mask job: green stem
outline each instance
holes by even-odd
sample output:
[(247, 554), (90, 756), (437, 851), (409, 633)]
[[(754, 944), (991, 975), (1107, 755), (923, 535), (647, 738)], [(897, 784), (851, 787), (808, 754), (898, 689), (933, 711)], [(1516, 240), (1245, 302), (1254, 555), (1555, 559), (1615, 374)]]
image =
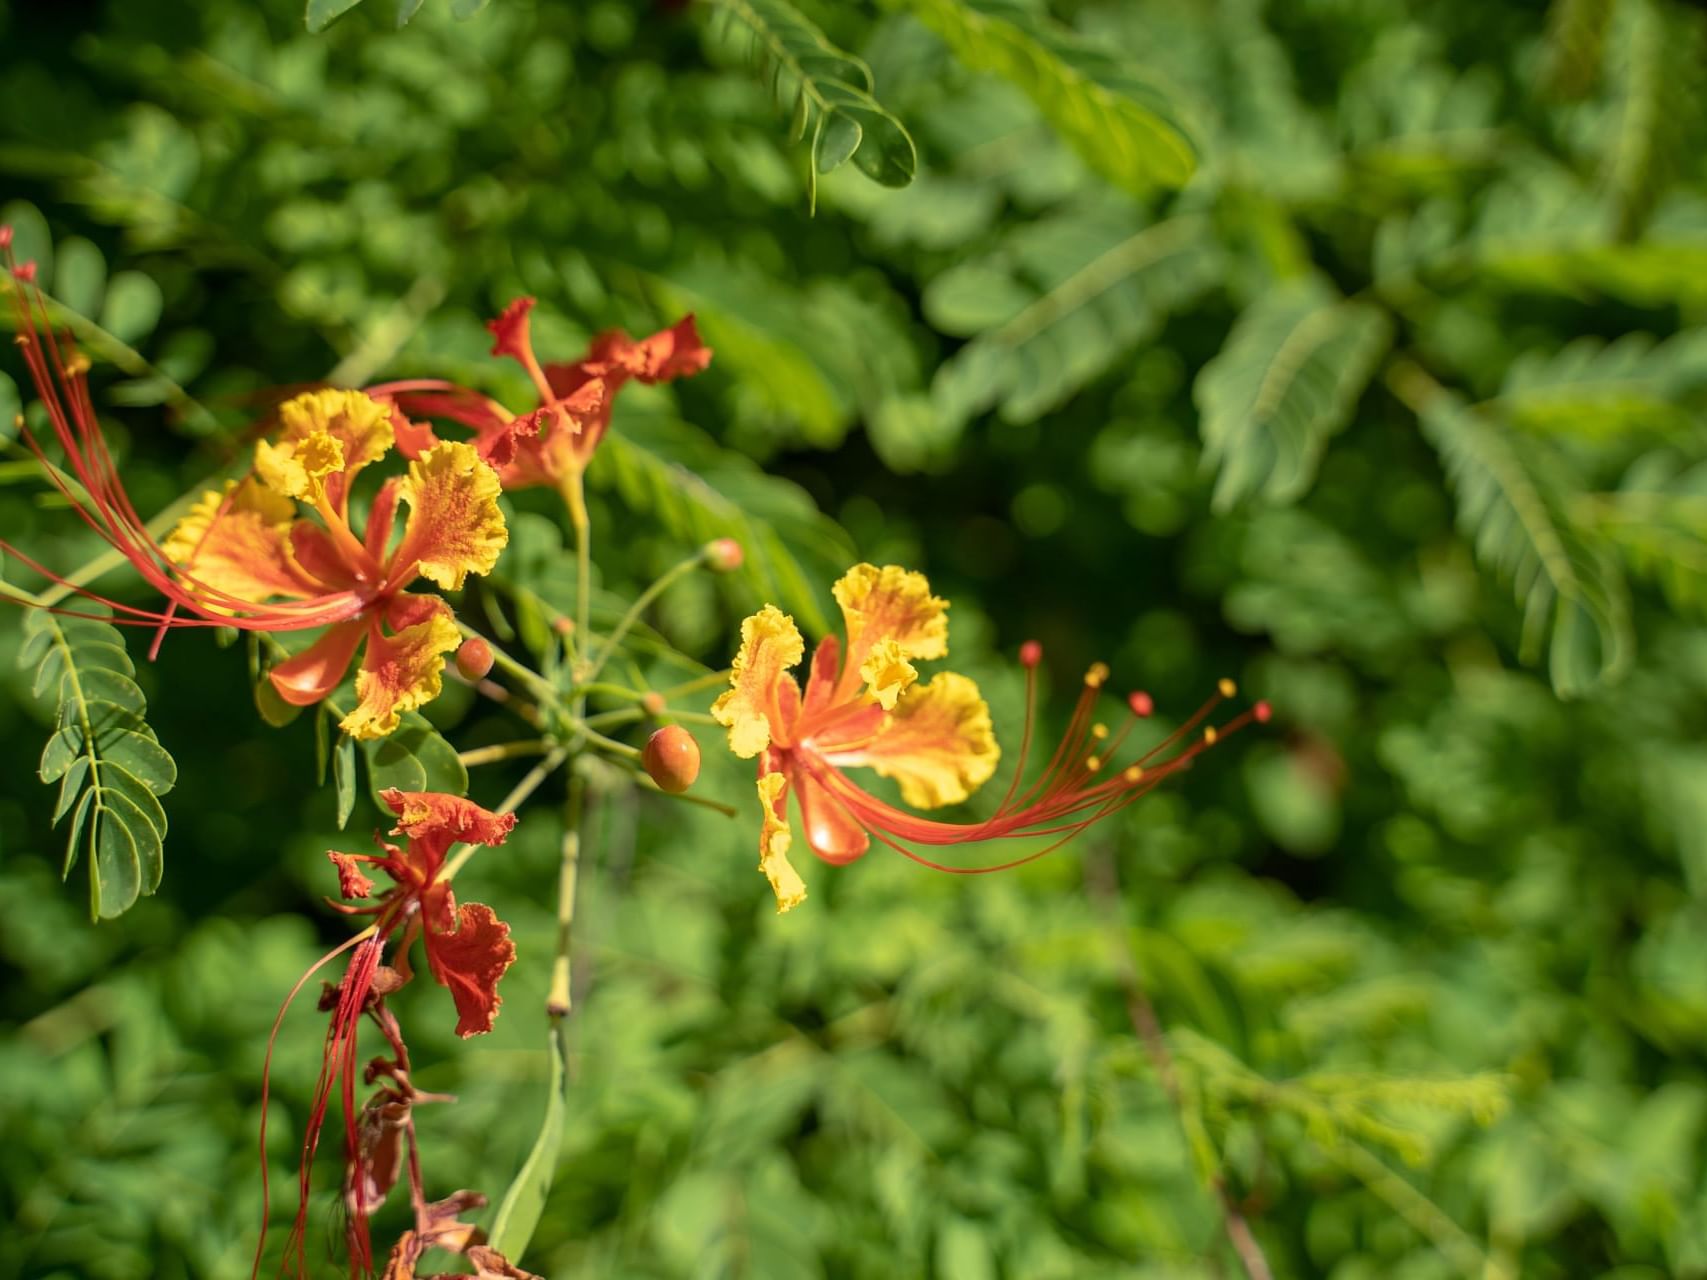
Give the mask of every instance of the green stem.
[(659, 691), (667, 701), (685, 695), (724, 684), (729, 680), (730, 670), (727, 668), (709, 673)]
[[(585, 675), (577, 684), (594, 681), (622, 639), (637, 621), (647, 607), (675, 582), (704, 564), (704, 552), (700, 551), (669, 569), (645, 589), (633, 602), (611, 631)], [(591, 652), (591, 646), (588, 642), (586, 651)]]
[(591, 654), (590, 624), (591, 596), (590, 522), (585, 502), (583, 472), (575, 468), (561, 482), (560, 489), (567, 508), (575, 542), (577, 570), (576, 611), (576, 645), (584, 653)]
[(465, 767), (472, 767), (525, 756), (547, 754), (557, 745), (553, 740), (543, 738), (506, 742), (460, 752), (458, 758)]
[[(578, 776), (571, 779), (565, 814), (565, 827), (561, 847), (557, 920), (558, 925), (546, 1010), (555, 1027), (569, 1015), (573, 1006), (570, 945), (575, 906), (580, 850), (580, 827), (584, 785)], [(567, 1081), (567, 1061), (563, 1078)]]

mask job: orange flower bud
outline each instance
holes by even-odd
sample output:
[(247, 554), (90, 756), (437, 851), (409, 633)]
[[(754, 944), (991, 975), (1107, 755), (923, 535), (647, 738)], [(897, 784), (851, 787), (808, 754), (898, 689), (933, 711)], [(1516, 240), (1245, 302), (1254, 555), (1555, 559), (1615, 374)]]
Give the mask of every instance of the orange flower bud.
[(494, 664), (494, 654), (488, 642), (479, 636), (464, 640), (456, 652), (455, 663), (460, 674), (471, 682), (480, 680), (488, 674)]
[(655, 691), (648, 691), (641, 699), (641, 707), (647, 715), (656, 718), (662, 717), (667, 711), (667, 704), (663, 696)]
[(700, 766), (700, 750), (693, 736), (679, 726), (668, 725), (651, 734), (642, 752), (642, 761), (647, 772), (663, 791), (673, 794), (685, 792), (697, 778)]
[(703, 553), (707, 566), (716, 573), (729, 573), (738, 570), (744, 561), (744, 553), (741, 543), (734, 539), (726, 537), (714, 540), (704, 546)]

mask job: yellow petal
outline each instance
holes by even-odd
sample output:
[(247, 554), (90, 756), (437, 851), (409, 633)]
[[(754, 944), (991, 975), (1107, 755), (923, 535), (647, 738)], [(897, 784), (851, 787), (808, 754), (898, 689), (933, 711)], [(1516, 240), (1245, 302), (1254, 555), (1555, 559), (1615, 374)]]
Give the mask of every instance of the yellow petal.
[(279, 443), (294, 443), (323, 432), (339, 442), (347, 470), (352, 474), (383, 457), (393, 445), (393, 427), (389, 408), (360, 391), (325, 388), (298, 395), (279, 407)]
[(731, 669), (731, 688), (717, 699), (710, 710), (714, 718), (729, 729), (730, 750), (740, 758), (752, 758), (770, 744), (774, 732), (782, 726), (773, 726), (768, 713), (777, 705), (779, 684), (786, 678), (785, 671), (799, 663), (804, 653), (804, 642), (792, 618), (769, 604), (742, 623), (742, 643)]
[(256, 444), (255, 472), (265, 486), (283, 498), (319, 502), (325, 496), (324, 482), (326, 477), (343, 471), (345, 466), (343, 448), (340, 442), (328, 432), (321, 431), (293, 441), (276, 444), (263, 440)]
[(496, 472), (479, 457), (474, 447), (461, 441), (436, 444), (411, 463), (399, 490), (399, 498), (411, 507), (403, 537), (392, 563), (399, 565), (415, 564), (417, 572), (447, 590), (461, 589), (467, 573), (486, 574), (492, 569), (508, 540), (508, 531), (497, 500), (502, 489)]
[(946, 671), (906, 691), (872, 742), (857, 752), (846, 752), (827, 757), (840, 766), (865, 765), (898, 782), (904, 801), (915, 808), (935, 808), (964, 801), (993, 774), (1000, 757), (988, 707), (973, 680)]
[(917, 671), (907, 659), (899, 643), (892, 639), (886, 639), (873, 646), (859, 671), (871, 694), (885, 710), (892, 710), (900, 696), (918, 680)]
[[(881, 567), (861, 563), (848, 571), (833, 587), (833, 594), (843, 610), (848, 635), (844, 672), (858, 671), (864, 677), (867, 660), (884, 643), (893, 643), (901, 659), (926, 660), (941, 658), (947, 654), (947, 601), (932, 595), (925, 575), (893, 565)], [(884, 694), (874, 685), (871, 692), (881, 700)]]
[(757, 785), (764, 817), (761, 835), (759, 870), (767, 877), (776, 896), (779, 914), (787, 912), (805, 900), (807, 895), (806, 885), (786, 857), (792, 842), (792, 835), (785, 816), (779, 816), (779, 809), (785, 814), (783, 795), (786, 788), (786, 775), (774, 771), (759, 778)]
[(424, 621), (407, 627), (390, 637), (371, 631), (356, 682), (357, 706), (341, 721), (340, 728), (355, 739), (383, 738), (397, 729), (402, 712), (414, 710), (437, 697), (442, 687), (443, 654), (459, 647), (461, 635), (447, 608), (439, 609)]
[(250, 477), (240, 482), (228, 482), (223, 491), (206, 491), (161, 545), (164, 553), (200, 585), (246, 601), (261, 602), (271, 598), (301, 599), (317, 593), (318, 585), (306, 576), (291, 552), (289, 530), (297, 509), (293, 501), (270, 492)]

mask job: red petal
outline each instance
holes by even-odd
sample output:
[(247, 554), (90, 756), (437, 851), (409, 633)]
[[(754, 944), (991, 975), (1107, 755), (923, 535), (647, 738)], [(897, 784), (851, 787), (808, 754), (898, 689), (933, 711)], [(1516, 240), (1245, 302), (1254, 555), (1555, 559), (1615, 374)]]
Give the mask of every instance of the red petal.
[(425, 792), (405, 792), (392, 788), (382, 792), (381, 797), (399, 819), (392, 834), (405, 834), (412, 840), (410, 858), (426, 862), (430, 871), (436, 873), (436, 863), (451, 843), (464, 842), (495, 846), (502, 845), (517, 821), (514, 813), (496, 814), (466, 799), (443, 793)]
[(351, 855), (329, 850), (327, 855), (337, 869), (341, 896), (351, 899), (365, 898), (373, 894), (374, 882), (361, 870), (359, 861)]
[(455, 932), (442, 932), (429, 927), (424, 935), (429, 964), (436, 980), (451, 991), (458, 1012), (457, 1035), (466, 1037), (490, 1031), (502, 1001), (495, 990), (498, 982), (515, 958), (515, 948), (506, 925), (485, 904), (467, 903), (455, 909)]
[(499, 316), (488, 323), (487, 327), (495, 339), (492, 354), (496, 356), (511, 356), (525, 363), (533, 359), (529, 326), (529, 314), (536, 303), (534, 297), (524, 296), (511, 301)]
[(282, 699), (294, 705), (305, 706), (317, 703), (335, 689), (342, 680), (366, 630), (366, 621), (360, 618), (331, 627), (307, 649), (271, 669), (269, 678)]
[(800, 807), (807, 842), (813, 853), (827, 863), (839, 865), (853, 861), (868, 851), (870, 843), (869, 835), (844, 805), (804, 769), (794, 769), (791, 775)]
[(628, 346), (627, 350), (618, 352), (614, 358), (635, 377), (644, 382), (653, 383), (692, 375), (702, 371), (709, 365), (713, 353), (703, 343), (697, 330), (694, 316), (690, 313), (676, 324)]

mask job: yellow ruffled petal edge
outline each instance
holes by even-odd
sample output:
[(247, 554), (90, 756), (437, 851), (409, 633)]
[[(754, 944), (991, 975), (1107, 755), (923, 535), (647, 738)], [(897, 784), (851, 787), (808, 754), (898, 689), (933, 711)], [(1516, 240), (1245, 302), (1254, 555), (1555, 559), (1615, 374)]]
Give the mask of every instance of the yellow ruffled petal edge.
[(276, 444), (263, 440), (256, 444), (255, 471), (261, 482), (276, 494), (288, 499), (299, 499), (316, 503), (323, 497), (325, 476), (344, 471), (345, 463), (343, 445), (327, 431), (318, 431), (297, 440)]
[(869, 692), (885, 710), (893, 710), (898, 700), (918, 679), (918, 672), (907, 659), (901, 646), (896, 640), (883, 640), (874, 646), (860, 668), (860, 674)]
[(371, 632), (356, 681), (357, 705), (340, 723), (340, 728), (354, 739), (374, 739), (389, 735), (399, 726), (401, 713), (417, 709), (438, 696), (442, 688), (443, 654), (458, 648), (462, 639), (458, 628), (446, 609), (389, 637)]
[(508, 541), (508, 530), (497, 499), (503, 490), (497, 474), (468, 443), (457, 441), (437, 444), (413, 461), (400, 487), (399, 498), (411, 508), (398, 556), (415, 560), (418, 573), (446, 590), (460, 590), (468, 573), (483, 575), (492, 570)]
[(297, 509), (293, 500), (270, 492), (250, 476), (240, 481), (228, 481), (222, 490), (206, 490), (160, 546), (169, 560), (182, 567), (199, 583), (243, 600), (261, 602), (273, 596), (300, 597), (311, 593), (312, 585), (301, 573), (290, 550), (289, 531)]
[(925, 575), (893, 565), (878, 567), (863, 562), (849, 570), (831, 589), (843, 611), (847, 629), (849, 661), (863, 663), (866, 654), (885, 641), (893, 641), (906, 659), (933, 660), (947, 655), (947, 600), (932, 595)]
[(763, 827), (761, 832), (759, 869), (767, 878), (776, 896), (779, 914), (785, 913), (804, 901), (807, 896), (806, 885), (786, 857), (792, 843), (792, 834), (785, 818), (777, 816), (779, 801), (786, 786), (786, 775), (774, 771), (758, 778), (757, 787), (763, 813)]
[(279, 407), (279, 442), (283, 444), (299, 442), (317, 434), (328, 434), (339, 442), (347, 466), (353, 471), (382, 458), (393, 445), (393, 428), (389, 409), (363, 392), (332, 388), (324, 388), (299, 394)]
[(917, 809), (935, 808), (964, 801), (993, 774), (1001, 757), (989, 710), (975, 682), (956, 673), (942, 672), (903, 695), (872, 743), (854, 757), (837, 763), (869, 765), (881, 775), (898, 781), (904, 802)]
[(729, 747), (740, 758), (752, 758), (770, 744), (772, 732), (767, 710), (775, 700), (776, 690), (786, 671), (799, 663), (804, 655), (804, 641), (792, 618), (770, 604), (742, 622), (742, 642), (731, 669), (730, 688), (712, 704), (711, 715), (729, 730)]

